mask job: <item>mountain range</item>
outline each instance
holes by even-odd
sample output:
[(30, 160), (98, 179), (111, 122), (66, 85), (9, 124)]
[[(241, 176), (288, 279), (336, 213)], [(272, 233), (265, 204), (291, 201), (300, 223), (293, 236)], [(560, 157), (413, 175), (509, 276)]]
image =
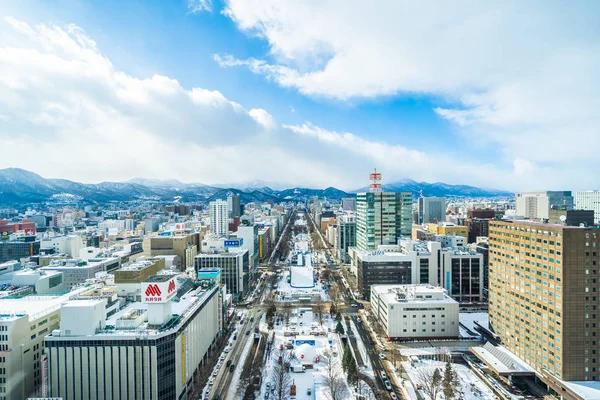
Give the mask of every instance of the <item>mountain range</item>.
[[(35, 173), (17, 168), (0, 169), (0, 204), (21, 204), (68, 201), (78, 201), (90, 203), (103, 203), (111, 201), (128, 201), (150, 199), (165, 201), (203, 202), (226, 198), (229, 193), (240, 194), (242, 203), (255, 202), (293, 200), (305, 200), (315, 196), (338, 200), (369, 188), (362, 188), (351, 192), (347, 192), (331, 187), (325, 189), (295, 188), (283, 189), (283, 185), (271, 184), (261, 181), (231, 185), (206, 185), (199, 183), (185, 183), (174, 179), (164, 180), (137, 178), (124, 182), (104, 182), (96, 184), (85, 184), (62, 179), (46, 179)], [(383, 185), (383, 191), (410, 191), (416, 197), (422, 189), (425, 196), (456, 197), (488, 197), (511, 196), (510, 192), (459, 185), (451, 185), (443, 183), (430, 183), (404, 180), (397, 182)]]

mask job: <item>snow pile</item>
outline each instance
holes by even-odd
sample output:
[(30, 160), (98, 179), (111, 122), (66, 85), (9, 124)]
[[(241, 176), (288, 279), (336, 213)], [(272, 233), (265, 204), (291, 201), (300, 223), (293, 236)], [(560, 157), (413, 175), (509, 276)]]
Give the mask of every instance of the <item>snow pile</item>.
[(311, 266), (298, 267), (290, 266), (290, 273), (291, 277), (290, 282), (290, 286), (293, 288), (311, 288), (315, 287), (314, 278), (314, 272)]

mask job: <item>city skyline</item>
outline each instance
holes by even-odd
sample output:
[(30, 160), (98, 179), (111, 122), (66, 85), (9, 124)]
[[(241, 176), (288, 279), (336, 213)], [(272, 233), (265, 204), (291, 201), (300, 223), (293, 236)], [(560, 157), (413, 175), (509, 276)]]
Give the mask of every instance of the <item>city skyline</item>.
[(593, 153), (598, 144), (594, 69), (598, 68), (596, 5), (588, 3), (576, 8), (552, 4), (498, 4), (421, 6), (408, 3), (382, 2), (378, 8), (344, 7), (341, 13), (334, 2), (322, 2), (314, 6), (232, 1), (161, 2), (157, 4), (105, 2), (101, 4), (58, 2), (51, 7), (40, 2), (18, 3), (5, 2), (0, 22), (1, 114), (0, 148), (7, 149), (0, 168), (20, 167), (48, 176), (84, 182), (125, 181), (135, 177), (209, 183), (262, 180), (297, 186), (355, 188), (362, 176), (376, 166), (385, 172), (385, 183), (406, 179), (478, 186), (518, 191), (533, 188), (582, 190), (598, 188), (590, 170), (598, 165)]

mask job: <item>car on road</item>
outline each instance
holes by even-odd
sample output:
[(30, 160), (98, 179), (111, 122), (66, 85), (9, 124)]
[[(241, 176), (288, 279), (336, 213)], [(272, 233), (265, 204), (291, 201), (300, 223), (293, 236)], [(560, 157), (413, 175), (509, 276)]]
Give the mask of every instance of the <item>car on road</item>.
[(381, 371), (381, 378), (384, 380), (388, 379), (387, 378), (387, 374), (383, 371)]
[(384, 385), (388, 391), (392, 391), (392, 387), (389, 381), (387, 380), (385, 380), (384, 383)]
[(351, 307), (356, 307), (354, 308), (358, 307), (358, 304), (354, 303), (353, 303), (350, 304)]
[(232, 360), (227, 360), (226, 367), (230, 367), (230, 366), (232, 362)]
[(237, 335), (234, 335), (233, 338), (233, 340), (236, 340), (237, 339)]
[(266, 382), (266, 386), (267, 390), (269, 390), (271, 386), (271, 383), (270, 382)]
[(250, 335), (250, 330), (247, 330), (246, 333), (246, 335)]
[(235, 368), (235, 364), (232, 363), (229, 368), (230, 372), (233, 372)]
[(386, 358), (386, 356), (384, 354), (380, 353), (379, 356), (380, 359), (385, 360)]
[(397, 397), (395, 393), (393, 392), (391, 392), (390, 395), (392, 400), (397, 400)]

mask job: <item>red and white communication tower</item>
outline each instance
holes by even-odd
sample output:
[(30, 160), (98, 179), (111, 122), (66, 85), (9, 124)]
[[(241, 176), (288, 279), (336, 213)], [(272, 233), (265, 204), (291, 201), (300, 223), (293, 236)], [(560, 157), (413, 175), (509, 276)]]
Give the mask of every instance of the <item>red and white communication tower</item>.
[(373, 173), (370, 174), (370, 182), (371, 182), (369, 186), (370, 188), (370, 192), (375, 192), (375, 193), (383, 191), (382, 190), (382, 186), (381, 181), (382, 175), (376, 171), (376, 167)]

